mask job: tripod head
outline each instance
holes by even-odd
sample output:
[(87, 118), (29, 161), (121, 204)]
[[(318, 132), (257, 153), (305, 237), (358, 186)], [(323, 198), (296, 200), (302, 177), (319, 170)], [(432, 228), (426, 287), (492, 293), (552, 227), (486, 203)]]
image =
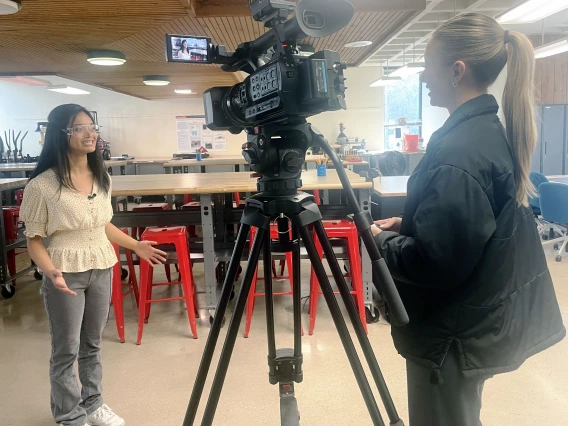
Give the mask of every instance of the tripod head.
[(273, 124), (255, 127), (253, 134), (249, 134), (247, 142), (243, 146), (243, 155), (252, 170), (259, 174), (258, 187), (259, 192), (267, 192), (276, 195), (287, 195), (294, 194), (302, 186), (301, 173), (307, 149), (311, 144), (313, 139), (310, 125), (303, 118), (294, 123), (283, 124)]

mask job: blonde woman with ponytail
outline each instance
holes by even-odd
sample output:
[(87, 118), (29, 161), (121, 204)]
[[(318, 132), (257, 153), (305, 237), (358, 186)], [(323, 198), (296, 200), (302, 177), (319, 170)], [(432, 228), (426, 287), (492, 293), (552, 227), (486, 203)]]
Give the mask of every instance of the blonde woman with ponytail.
[[(408, 183), (408, 194), (403, 217), (377, 221), (373, 230), (376, 241), (389, 267), (410, 317), (407, 327), (392, 326), (392, 335), (398, 351), (407, 361), (410, 426), (479, 426), (483, 384), (492, 375), (515, 370), (529, 357), (560, 341), (565, 332), (552, 281), (531, 211), (528, 207), (528, 196), (535, 191), (529, 179), (531, 157), (537, 137), (533, 103), (534, 55), (532, 45), (523, 34), (505, 31), (493, 18), (478, 14), (464, 14), (446, 22), (434, 34), (427, 47), (423, 80), (430, 91), (431, 105), (448, 109), (451, 117), (429, 140), (427, 153)], [(498, 117), (499, 104), (487, 90), (507, 65), (507, 80), (502, 102), (505, 128)]]

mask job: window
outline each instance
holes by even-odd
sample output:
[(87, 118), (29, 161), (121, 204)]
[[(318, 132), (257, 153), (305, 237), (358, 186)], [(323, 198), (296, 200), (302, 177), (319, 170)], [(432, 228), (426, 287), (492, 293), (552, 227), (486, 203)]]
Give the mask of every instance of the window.
[[(402, 149), (400, 141), (403, 133), (414, 134), (421, 135), (421, 91), (420, 74), (404, 77), (400, 82), (385, 87), (384, 117), (385, 127), (385, 149)], [(399, 125), (398, 119), (405, 118), (408, 126)]]

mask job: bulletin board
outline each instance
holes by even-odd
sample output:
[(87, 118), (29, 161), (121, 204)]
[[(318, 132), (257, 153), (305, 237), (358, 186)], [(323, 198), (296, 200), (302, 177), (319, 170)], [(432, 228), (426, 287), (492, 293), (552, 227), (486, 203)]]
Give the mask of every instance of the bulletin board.
[(213, 131), (207, 128), (204, 116), (176, 116), (177, 146), (178, 153), (194, 153), (197, 149), (204, 148), (208, 151), (226, 151), (226, 147), (227, 131)]

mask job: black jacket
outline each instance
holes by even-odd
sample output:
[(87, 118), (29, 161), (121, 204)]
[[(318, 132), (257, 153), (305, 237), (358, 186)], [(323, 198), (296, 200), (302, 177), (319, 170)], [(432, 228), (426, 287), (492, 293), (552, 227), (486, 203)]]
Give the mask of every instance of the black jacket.
[(392, 232), (382, 232), (375, 239), (396, 283), (411, 321), (406, 327), (392, 326), (393, 338), (399, 354), (436, 370), (441, 366), (451, 344), (455, 342), (460, 355), (461, 367), (465, 374), (495, 374), (516, 369), (529, 357), (560, 341), (566, 335), (550, 274), (531, 210), (516, 203), (512, 153), (503, 127), (497, 115), (498, 105), (493, 96), (483, 95), (460, 106), (431, 138), (425, 156), (410, 179), (400, 235)]

